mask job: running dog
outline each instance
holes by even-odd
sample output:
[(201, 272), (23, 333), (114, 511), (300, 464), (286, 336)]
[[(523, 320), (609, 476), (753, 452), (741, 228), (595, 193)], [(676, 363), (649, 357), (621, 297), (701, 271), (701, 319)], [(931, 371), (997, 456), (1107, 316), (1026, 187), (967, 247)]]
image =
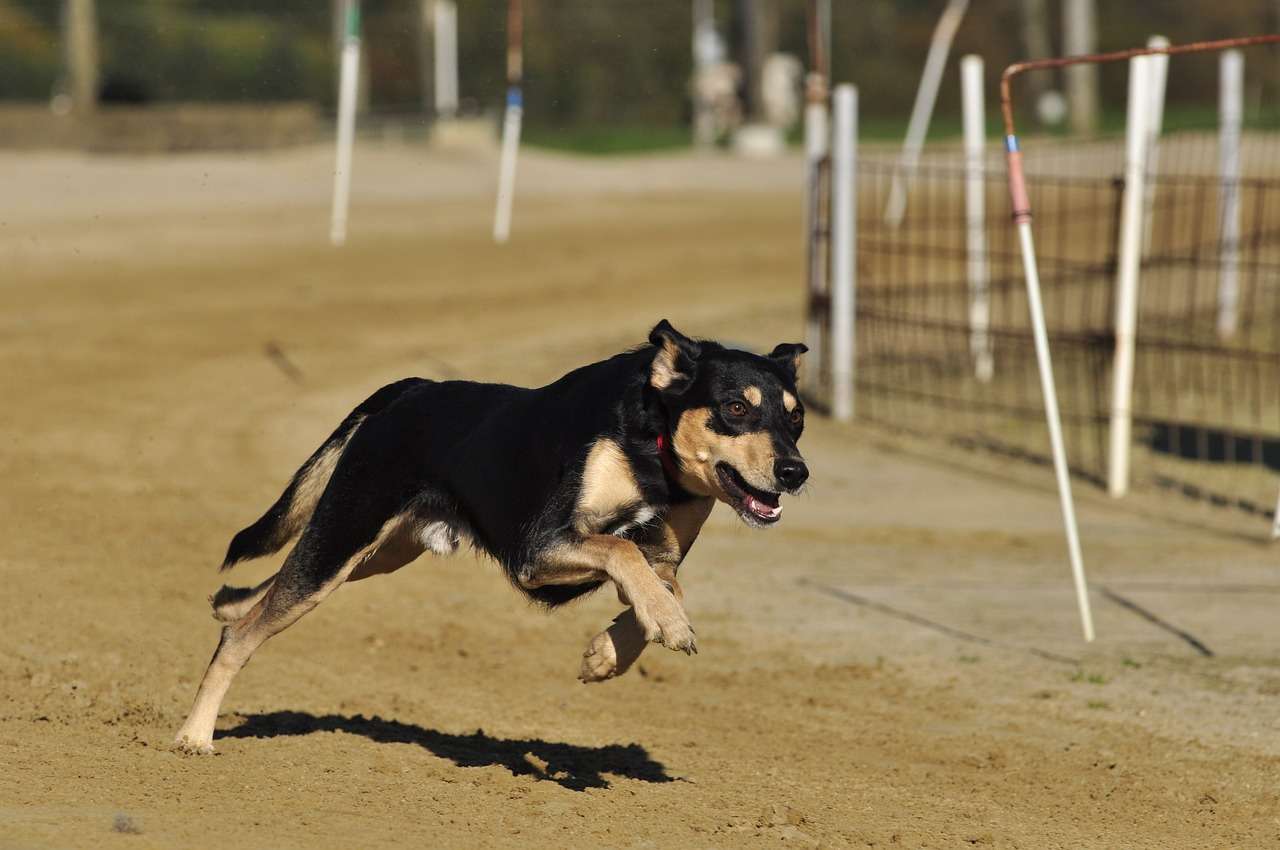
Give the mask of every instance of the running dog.
[(410, 378), (383, 387), (354, 409), (294, 476), (276, 503), (231, 541), (222, 569), (275, 552), (301, 534), (277, 574), (253, 588), (222, 587), (211, 599), (215, 617), (227, 624), (175, 743), (189, 752), (210, 752), (218, 709), (234, 676), (263, 642), (298, 620), (343, 583), (399, 570), (425, 551), (449, 555), (465, 540), (500, 562), (512, 584), (534, 601), (552, 609), (612, 582), (626, 610), (588, 644), (579, 678), (591, 683), (624, 673), (650, 641), (693, 654), (696, 636), (683, 607), (677, 571), (717, 499), (731, 506), (749, 526), (769, 526), (781, 518), (780, 494), (797, 492), (810, 474), (796, 446), (805, 422), (795, 383), (804, 344), (781, 344), (765, 357), (686, 337), (663, 319), (652, 331), (647, 345), (571, 372), (540, 390), (481, 383)]

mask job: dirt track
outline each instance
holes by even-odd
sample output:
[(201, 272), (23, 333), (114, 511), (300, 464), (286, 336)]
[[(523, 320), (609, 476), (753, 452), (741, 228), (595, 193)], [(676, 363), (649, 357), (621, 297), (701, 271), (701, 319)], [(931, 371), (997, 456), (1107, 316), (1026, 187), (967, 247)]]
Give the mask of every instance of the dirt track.
[[(1274, 847), (1280, 840), (1276, 550), (1137, 517), (1086, 493), (1081, 512), (1101, 639), (1087, 648), (1078, 639), (1054, 497), (1045, 473), (976, 476), (952, 458), (906, 454), (884, 434), (814, 421), (802, 444), (816, 475), (810, 496), (789, 502), (781, 528), (757, 534), (717, 511), (682, 572), (702, 654), (692, 659), (653, 648), (627, 677), (590, 688), (573, 679), (584, 642), (617, 612), (609, 593), (550, 617), (522, 603), (490, 564), (467, 557), (422, 561), (397, 574), (344, 589), (260, 652), (227, 697), (216, 757), (182, 757), (168, 748), (217, 636), (205, 602), (228, 536), (258, 513), (342, 414), (377, 385), (409, 373), (539, 382), (634, 343), (663, 315), (687, 331), (761, 346), (799, 336), (799, 199), (788, 191), (794, 165), (528, 158), (513, 243), (500, 251), (487, 242), (489, 162), (386, 151), (363, 154), (351, 245), (339, 253), (324, 245), (326, 153), (308, 152), (250, 160), (3, 159), (14, 179), (0, 206), (1, 514), (7, 519), (0, 559), (0, 847), (776, 847)], [(1117, 602), (1124, 598), (1205, 643), (1213, 658)], [(274, 568), (267, 563), (242, 568), (245, 582)], [(703, 191), (676, 193), (682, 179)]]

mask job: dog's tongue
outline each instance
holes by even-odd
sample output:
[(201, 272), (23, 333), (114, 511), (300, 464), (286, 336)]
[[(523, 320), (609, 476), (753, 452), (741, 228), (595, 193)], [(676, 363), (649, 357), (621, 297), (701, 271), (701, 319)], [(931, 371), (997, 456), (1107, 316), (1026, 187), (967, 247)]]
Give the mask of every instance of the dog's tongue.
[(752, 496), (748, 495), (746, 502), (747, 507), (751, 512), (760, 517), (766, 519), (774, 519), (781, 515), (782, 509), (781, 505), (770, 506)]

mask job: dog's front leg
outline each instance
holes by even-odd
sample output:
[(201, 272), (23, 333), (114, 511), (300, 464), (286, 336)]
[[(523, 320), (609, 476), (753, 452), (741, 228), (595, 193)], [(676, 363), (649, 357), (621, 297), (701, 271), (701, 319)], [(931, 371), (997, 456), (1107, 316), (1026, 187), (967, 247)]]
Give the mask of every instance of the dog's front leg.
[(676, 594), (655, 572), (634, 542), (609, 535), (593, 535), (576, 541), (563, 543), (548, 550), (520, 579), (523, 586), (529, 588), (557, 584), (579, 584), (595, 581), (612, 580), (630, 602), (636, 623), (645, 641), (661, 643), (671, 649), (692, 653), (696, 647), (694, 632)]
[[(616, 617), (611, 625), (592, 639), (584, 652), (578, 678), (585, 683), (603, 681), (623, 674), (637, 661), (647, 644), (644, 634), (633, 608), (629, 607)], [(666, 564), (653, 566), (655, 573), (671, 591), (683, 608), (683, 594), (672, 567)], [(696, 654), (696, 643), (688, 650)]]

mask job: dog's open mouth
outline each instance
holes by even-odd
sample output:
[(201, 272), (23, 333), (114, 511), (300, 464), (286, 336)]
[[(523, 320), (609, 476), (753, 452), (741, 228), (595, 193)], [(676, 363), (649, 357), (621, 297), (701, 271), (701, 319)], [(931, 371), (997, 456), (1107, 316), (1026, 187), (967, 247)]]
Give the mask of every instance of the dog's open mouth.
[(778, 521), (783, 510), (779, 502), (780, 494), (757, 489), (746, 482), (736, 469), (724, 462), (719, 462), (716, 467), (717, 475), (722, 488), (733, 506), (745, 519), (763, 524), (770, 524)]

